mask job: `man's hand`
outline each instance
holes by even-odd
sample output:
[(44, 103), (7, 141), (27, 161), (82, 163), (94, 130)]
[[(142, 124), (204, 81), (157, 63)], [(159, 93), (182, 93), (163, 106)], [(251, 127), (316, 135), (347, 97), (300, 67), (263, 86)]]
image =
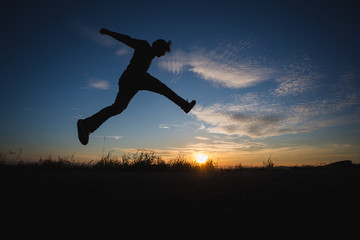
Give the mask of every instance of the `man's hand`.
[(109, 32), (109, 30), (104, 28), (101, 28), (99, 32), (99, 33), (103, 35), (104, 34), (106, 34), (106, 36)]

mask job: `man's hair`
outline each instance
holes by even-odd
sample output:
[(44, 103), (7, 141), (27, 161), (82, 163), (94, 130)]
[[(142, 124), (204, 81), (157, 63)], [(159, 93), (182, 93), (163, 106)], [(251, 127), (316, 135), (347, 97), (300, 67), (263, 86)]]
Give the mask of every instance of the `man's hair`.
[(172, 44), (171, 40), (167, 41), (166, 41), (163, 39), (159, 39), (155, 41), (152, 44), (152, 45), (154, 48), (165, 49), (167, 53), (168, 52), (171, 52), (171, 48), (170, 48)]

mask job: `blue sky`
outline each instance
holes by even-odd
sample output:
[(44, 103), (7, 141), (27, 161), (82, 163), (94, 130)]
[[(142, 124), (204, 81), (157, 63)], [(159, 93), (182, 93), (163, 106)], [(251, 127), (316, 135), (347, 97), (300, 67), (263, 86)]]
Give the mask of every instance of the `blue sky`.
[[(37, 1), (3, 1), (1, 9), (1, 66), (0, 77), (2, 86), (1, 101), (0, 150), (15, 158), (9, 151), (16, 152), (22, 149), (22, 158), (38, 160), (40, 157), (75, 154), (75, 159), (87, 161), (99, 159), (104, 152), (112, 151), (120, 156), (125, 152), (133, 152), (139, 149), (151, 150), (167, 159), (180, 154), (191, 156), (198, 151), (211, 156), (221, 165), (236, 164), (259, 165), (271, 155), (277, 165), (316, 164), (348, 159), (360, 162), (360, 104), (359, 100), (360, 80), (360, 20), (358, 14), (359, 7), (349, 1), (220, 1)], [(131, 59), (133, 49), (97, 32), (102, 27), (151, 42), (159, 38), (173, 41), (172, 53), (154, 60), (149, 72), (186, 99), (197, 99), (197, 106), (187, 116), (182, 110), (162, 96), (144, 91), (138, 93), (123, 113), (110, 119), (93, 134), (88, 145), (83, 147), (77, 140), (76, 120), (90, 116), (114, 101), (117, 91), (117, 81)]]

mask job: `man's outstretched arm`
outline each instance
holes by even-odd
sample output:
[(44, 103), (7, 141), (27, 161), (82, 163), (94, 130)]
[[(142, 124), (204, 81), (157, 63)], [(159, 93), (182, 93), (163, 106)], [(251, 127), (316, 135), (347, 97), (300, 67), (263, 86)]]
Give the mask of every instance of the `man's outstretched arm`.
[(136, 39), (131, 38), (130, 36), (126, 35), (111, 31), (107, 29), (103, 28), (101, 28), (99, 32), (103, 35), (104, 34), (110, 36), (115, 39), (122, 42), (127, 45), (133, 48), (135, 48), (136, 43)]

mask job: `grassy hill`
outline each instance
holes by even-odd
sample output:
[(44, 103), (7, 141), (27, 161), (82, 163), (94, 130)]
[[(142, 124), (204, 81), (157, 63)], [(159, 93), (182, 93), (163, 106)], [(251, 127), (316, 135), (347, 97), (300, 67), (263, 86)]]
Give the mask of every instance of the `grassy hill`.
[[(277, 167), (270, 164), (263, 167), (251, 168), (241, 167), (229, 169), (219, 169), (210, 161), (206, 164), (202, 165), (189, 161), (181, 157), (166, 163), (153, 154), (139, 153), (135, 155), (128, 155), (118, 159), (110, 154), (91, 164), (78, 164), (70, 158), (43, 159), (35, 163), (21, 162), (15, 165), (0, 163), (0, 180), (2, 217), (14, 221), (32, 221), (35, 215), (44, 221), (65, 218), (72, 222), (79, 218), (83, 221), (94, 221), (116, 219), (116, 221), (134, 224), (168, 224), (186, 220), (189, 224), (223, 222), (233, 223), (231, 219), (251, 220), (278, 217), (293, 219), (306, 217), (326, 219), (330, 215), (338, 214), (347, 219), (355, 219), (359, 211), (360, 166), (348, 161), (315, 167)], [(154, 216), (159, 222), (154, 223)]]

